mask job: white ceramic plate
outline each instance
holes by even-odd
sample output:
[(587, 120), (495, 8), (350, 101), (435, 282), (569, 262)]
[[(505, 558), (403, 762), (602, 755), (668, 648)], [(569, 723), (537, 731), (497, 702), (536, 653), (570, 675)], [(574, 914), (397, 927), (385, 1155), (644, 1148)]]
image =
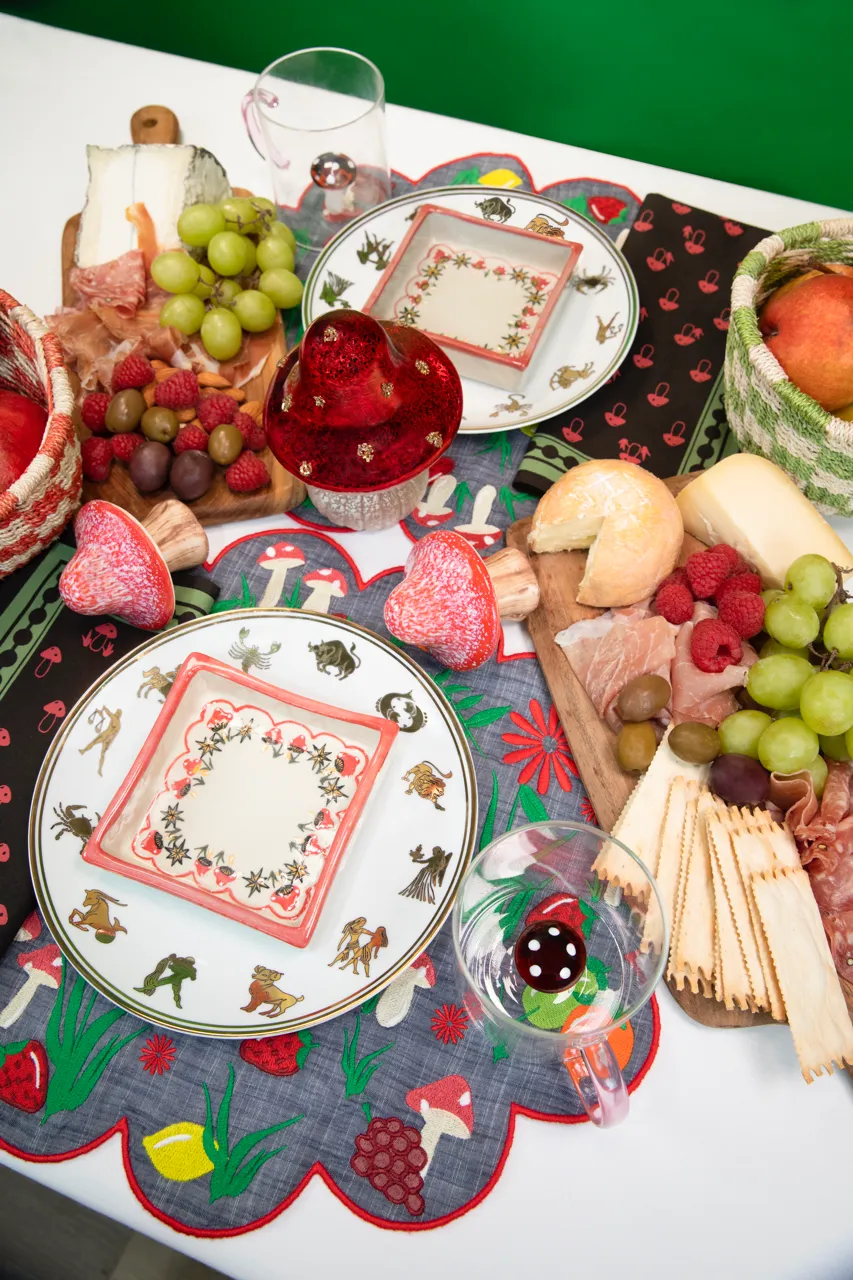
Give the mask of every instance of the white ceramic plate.
[(522, 392), (508, 392), (483, 382), (462, 378), (464, 401), (461, 434), (473, 434), (529, 425), (545, 420), (584, 401), (613, 375), (631, 348), (639, 318), (638, 289), (629, 265), (602, 230), (574, 211), (544, 197), (518, 190), (498, 191), (473, 184), (416, 191), (392, 200), (349, 224), (321, 252), (306, 282), (302, 311), (305, 327), (327, 311), (343, 306), (363, 307), (422, 204), (433, 203), (498, 224), (525, 228), (549, 226), (584, 246), (573, 279), (558, 303), (536, 351)]
[[(87, 981), (122, 1008), (152, 1022), (188, 1034), (242, 1038), (307, 1028), (344, 1012), (381, 990), (422, 952), (445, 920), (474, 846), (477, 826), (476, 784), (470, 753), (457, 720), (439, 689), (404, 653), (345, 619), (288, 611), (243, 610), (205, 619), (152, 639), (129, 655), (88, 691), (67, 717), (38, 777), (30, 818), (30, 863), (38, 901), (59, 947)], [(364, 714), (393, 715), (399, 729), (359, 824), (339, 865), (308, 946), (300, 949), (171, 894), (85, 862), (80, 855), (88, 830), (121, 784), (162, 707), (164, 679), (194, 650), (239, 667), (295, 693)], [(276, 832), (258, 832), (258, 867), (290, 859), (275, 846)], [(100, 745), (85, 750), (120, 707), (121, 727), (101, 758)], [(255, 809), (247, 786), (244, 821), (251, 826)]]

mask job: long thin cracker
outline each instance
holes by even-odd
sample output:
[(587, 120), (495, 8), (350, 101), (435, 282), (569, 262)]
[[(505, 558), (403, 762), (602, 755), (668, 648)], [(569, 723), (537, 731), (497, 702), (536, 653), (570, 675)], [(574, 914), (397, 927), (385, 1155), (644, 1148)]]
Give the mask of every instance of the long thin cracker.
[(735, 857), (731, 835), (727, 825), (728, 813), (710, 816), (706, 819), (711, 847), (722, 877), (726, 896), (751, 990), (751, 1003), (758, 1009), (768, 1009), (770, 1005), (768, 993), (747, 895), (741, 874)]
[(752, 882), (752, 874), (771, 871), (779, 865), (769, 840), (760, 830), (746, 830), (741, 815), (737, 809), (732, 809), (726, 822), (747, 900), (766, 990), (769, 1010), (776, 1021), (785, 1021), (784, 1003), (764, 930), (755, 900)]
[(782, 992), (788, 1021), (804, 1078), (809, 1082), (824, 1071), (832, 1073), (834, 1065), (853, 1064), (853, 1028), (823, 928), (819, 912), (805, 871), (786, 867), (752, 876), (753, 890)]
[(739, 1008), (748, 1009), (754, 994), (731, 903), (727, 892), (714, 837), (720, 831), (726, 834), (715, 813), (707, 813), (704, 819), (711, 862), (711, 870), (715, 899), (715, 920), (717, 935), (718, 969), (715, 984), (715, 993), (728, 1009)]
[[(671, 930), (680, 869), (682, 838), (688, 800), (687, 781), (679, 775), (671, 784), (662, 831), (655, 878), (659, 893), (667, 929)], [(654, 950), (655, 941), (661, 936), (661, 911), (655, 900), (648, 902), (641, 951)]]
[(715, 967), (715, 905), (710, 856), (704, 817), (715, 809), (715, 803), (708, 789), (703, 789), (698, 796), (697, 812), (687, 866), (684, 897), (679, 932), (675, 944), (671, 971), (679, 991), (686, 983), (694, 993), (710, 994), (713, 986)]
[(667, 975), (668, 979), (673, 977), (673, 966), (677, 939), (680, 932), (688, 865), (692, 846), (698, 806), (699, 785), (693, 778), (686, 782), (687, 793), (685, 813), (681, 836), (681, 843), (679, 855), (679, 870), (674, 903), (671, 927), (670, 954)]

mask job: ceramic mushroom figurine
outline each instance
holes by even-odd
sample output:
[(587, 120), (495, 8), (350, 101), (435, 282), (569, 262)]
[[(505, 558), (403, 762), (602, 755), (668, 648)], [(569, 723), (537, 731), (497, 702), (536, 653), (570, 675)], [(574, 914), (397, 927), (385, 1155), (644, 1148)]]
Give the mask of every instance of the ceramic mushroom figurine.
[(283, 541), (269, 545), (255, 563), (269, 574), (269, 579), (259, 602), (259, 607), (264, 608), (277, 606), (282, 596), (286, 578), (292, 568), (299, 568), (305, 564), (305, 554), (293, 544)]
[(465, 671), (480, 666), (495, 652), (501, 633), (501, 618), (520, 621), (538, 606), (540, 589), (534, 573), (523, 553), (507, 548), (483, 560), (464, 537), (455, 531), (438, 530), (417, 542), (408, 556), (403, 581), (391, 592), (385, 604), (384, 619), (389, 632), (398, 639), (424, 648), (450, 669)]
[(470, 1087), (466, 1079), (459, 1075), (451, 1075), (435, 1081), (431, 1084), (413, 1089), (406, 1094), (405, 1103), (424, 1118), (424, 1124), (421, 1133), (421, 1145), (427, 1156), (427, 1164), (421, 1169), (421, 1176), (425, 1178), (440, 1136), (445, 1135), (463, 1140), (470, 1138), (474, 1127), (474, 1117)]
[(452, 362), (438, 346), (418, 330), (389, 321), (378, 321), (357, 311), (344, 309), (325, 313), (308, 328), (300, 345), (285, 358), (268, 388), (263, 422), (271, 449), (284, 468), (306, 483), (313, 504), (333, 523), (355, 530), (388, 528), (409, 514), (424, 494), (429, 467), (444, 453), (457, 433), (462, 413), (462, 385)]
[(50, 943), (39, 949), (21, 954), (18, 958), (18, 963), (26, 975), (26, 980), (0, 1014), (0, 1028), (8, 1028), (20, 1017), (40, 987), (48, 987), (54, 991), (59, 989), (62, 973), (62, 955), (55, 943)]
[(420, 988), (427, 989), (434, 987), (436, 982), (435, 969), (429, 957), (425, 951), (406, 969), (395, 978), (380, 995), (375, 1011), (376, 1021), (381, 1027), (389, 1028), (397, 1025), (405, 1019), (411, 1007), (416, 989)]
[(155, 631), (167, 625), (175, 611), (175, 594), (170, 572), (204, 563), (209, 545), (204, 530), (187, 506), (170, 498), (158, 504), (143, 523), (112, 503), (96, 499), (83, 505), (74, 522), (78, 550), (63, 570), (58, 587), (65, 606), (84, 615), (112, 614), (141, 629)]

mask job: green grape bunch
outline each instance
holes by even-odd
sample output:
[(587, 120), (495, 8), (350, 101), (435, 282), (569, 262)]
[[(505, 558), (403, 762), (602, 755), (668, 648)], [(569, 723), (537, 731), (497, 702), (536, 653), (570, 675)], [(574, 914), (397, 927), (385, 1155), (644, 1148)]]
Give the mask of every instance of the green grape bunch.
[(245, 333), (263, 333), (275, 323), (278, 311), (299, 305), (304, 287), (295, 273), (296, 239), (289, 227), (278, 219), (276, 206), (266, 198), (232, 196), (216, 204), (200, 202), (184, 208), (178, 221), (178, 233), (188, 250), (167, 250), (152, 261), (151, 276), (160, 289), (172, 295), (162, 306), (158, 320), (163, 327), (172, 326), (187, 337), (199, 333), (206, 352), (220, 362), (237, 355)]

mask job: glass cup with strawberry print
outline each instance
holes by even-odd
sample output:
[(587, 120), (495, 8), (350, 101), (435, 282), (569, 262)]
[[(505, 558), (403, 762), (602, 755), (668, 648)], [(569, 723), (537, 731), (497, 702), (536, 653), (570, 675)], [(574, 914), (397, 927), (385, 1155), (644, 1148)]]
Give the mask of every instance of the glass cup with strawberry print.
[(501, 1041), (513, 1052), (547, 1055), (563, 1065), (591, 1121), (604, 1128), (624, 1120), (630, 1105), (617, 1054), (618, 1035), (650, 998), (663, 972), (668, 950), (667, 928), (654, 878), (630, 850), (597, 828), (568, 821), (553, 821), (517, 828), (496, 839), (476, 858), (460, 887), (453, 913), (453, 937), (458, 962), (469, 988), (465, 1007), (493, 1043)]

